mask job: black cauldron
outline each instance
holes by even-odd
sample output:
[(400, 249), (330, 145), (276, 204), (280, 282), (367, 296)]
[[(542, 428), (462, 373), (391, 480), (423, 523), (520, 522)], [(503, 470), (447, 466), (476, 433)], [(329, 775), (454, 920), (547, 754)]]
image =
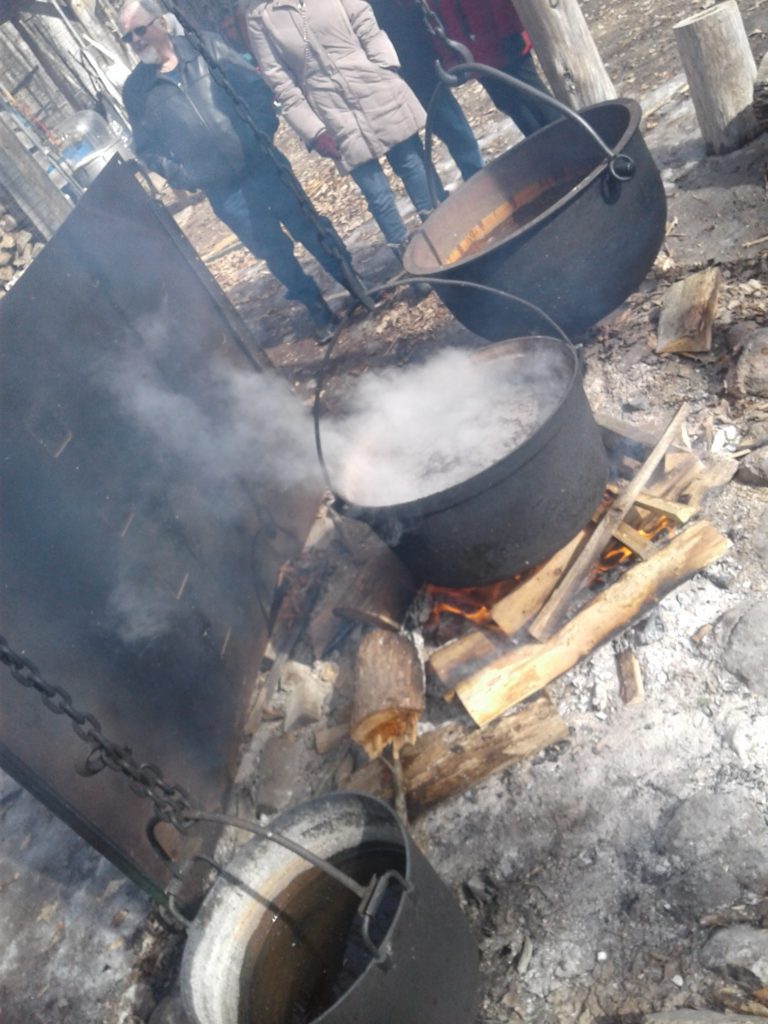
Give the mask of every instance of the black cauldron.
[(640, 133), (641, 107), (632, 99), (620, 99), (584, 108), (579, 115), (606, 145), (601, 147), (575, 114), (550, 124), (500, 156), (449, 196), (413, 235), (404, 255), (404, 268), (412, 275), (435, 278), (435, 291), (454, 316), (470, 330), (493, 341), (547, 330), (539, 313), (477, 289), (441, 283), (464, 281), (508, 291), (545, 312), (569, 335), (573, 337), (618, 307), (638, 286), (654, 262), (665, 234), (666, 202), (660, 175)]
[[(543, 561), (566, 544), (591, 517), (601, 499), (607, 479), (607, 460), (601, 437), (582, 387), (581, 363), (577, 350), (569, 343), (552, 337), (531, 336), (494, 344), (472, 353), (470, 358), (487, 366), (490, 382), (528, 372), (525, 367), (546, 364), (559, 396), (552, 412), (517, 447), (451, 487), (392, 505), (367, 505), (349, 500), (350, 495), (337, 494), (337, 508), (347, 515), (367, 522), (407, 565), (418, 579), (453, 587), (480, 585), (508, 578)], [(371, 461), (370, 447), (363, 436), (347, 455), (347, 464)], [(475, 397), (477, 418), (485, 416), (488, 411), (482, 395)], [(452, 430), (453, 410), (445, 407), (445, 432)], [(419, 445), (420, 437), (414, 434), (413, 445)], [(344, 471), (335, 482), (345, 481)]]

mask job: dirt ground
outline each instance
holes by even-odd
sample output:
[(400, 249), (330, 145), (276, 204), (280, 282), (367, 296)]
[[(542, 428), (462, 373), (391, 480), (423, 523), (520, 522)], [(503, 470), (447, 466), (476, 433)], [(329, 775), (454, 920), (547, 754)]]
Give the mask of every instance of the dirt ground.
[[(482, 953), (482, 1024), (528, 1023), (633, 1024), (649, 1013), (684, 1007), (768, 1015), (768, 677), (766, 673), (768, 488), (734, 480), (710, 498), (705, 513), (733, 543), (726, 557), (663, 600), (652, 615), (549, 688), (570, 729), (568, 740), (427, 813), (416, 826), (417, 839), (465, 909)], [(726, 157), (705, 158), (671, 29), (675, 21), (713, 4), (668, 0), (582, 0), (582, 7), (618, 93), (638, 98), (646, 114), (643, 133), (662, 173), (669, 206), (667, 240), (651, 275), (621, 309), (577, 341), (585, 342), (586, 390), (594, 409), (658, 431), (684, 399), (690, 404), (688, 431), (694, 451), (737, 454), (768, 439), (768, 402), (765, 397), (735, 397), (726, 390), (726, 376), (738, 353), (738, 332), (768, 326), (768, 247), (763, 238), (768, 232), (768, 134)], [(0, 962), (0, 1023), (77, 1021), (81, 1024), (179, 1021), (171, 1004), (156, 1005), (173, 984), (179, 940), (160, 937), (146, 898), (6, 778), (0, 788), (0, 892), (5, 950)], [(319, 373), (342, 376), (415, 361), (448, 344), (474, 344), (433, 295), (420, 302), (406, 295), (347, 326), (327, 361), (300, 307), (286, 303), (265, 268), (238, 247), (208, 265), (270, 358), (308, 398)], [(308, 154), (283, 126), (280, 141), (317, 207), (333, 219), (367, 282), (382, 283), (395, 269), (352, 184)], [(661, 305), (668, 285), (713, 262), (724, 272), (712, 352), (700, 358), (658, 357), (652, 349)], [(488, 159), (519, 140), (515, 127), (495, 111), (477, 84), (467, 84), (459, 94)], [(177, 219), (204, 257), (227, 245), (227, 232), (201, 203), (179, 211)], [(623, 646), (634, 647), (645, 681), (645, 701), (626, 707), (619, 698), (614, 654)], [(744, 0), (739, 4), (757, 60), (768, 48), (768, 4)], [(438, 147), (439, 168), (453, 187), (456, 174)], [(335, 304), (334, 284), (317, 273)]]

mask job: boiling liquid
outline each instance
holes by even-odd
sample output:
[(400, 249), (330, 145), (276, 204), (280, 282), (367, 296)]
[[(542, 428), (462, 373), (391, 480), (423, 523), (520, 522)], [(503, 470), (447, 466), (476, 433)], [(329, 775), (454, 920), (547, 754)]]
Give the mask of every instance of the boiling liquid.
[[(254, 934), (247, 950), (242, 973), (239, 1024), (309, 1024), (337, 1001), (363, 972), (372, 959), (361, 934), (360, 898), (319, 869), (310, 867), (279, 896), (279, 904), (265, 913), (265, 921)], [(372, 877), (393, 869), (403, 874), (405, 870), (405, 855), (402, 847), (380, 844), (369, 844), (331, 859), (334, 864), (364, 886)], [(386, 934), (396, 913), (402, 894), (398, 883), (391, 883), (371, 924), (370, 933), (374, 945), (378, 946)]]

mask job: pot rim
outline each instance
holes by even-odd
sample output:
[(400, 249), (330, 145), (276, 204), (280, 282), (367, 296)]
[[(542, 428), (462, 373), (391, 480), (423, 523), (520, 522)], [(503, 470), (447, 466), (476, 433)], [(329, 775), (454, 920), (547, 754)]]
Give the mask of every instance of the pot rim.
[[(242, 901), (254, 899), (247, 892), (247, 887), (254, 884), (249, 868), (257, 872), (260, 861), (259, 851), (265, 847), (273, 851), (279, 865), (265, 881), (267, 900), (272, 888), (280, 892), (298, 875), (292, 871), (296, 863), (303, 864), (308, 871), (312, 866), (298, 854), (272, 842), (265, 836), (256, 835), (237, 849), (226, 865), (226, 872), (241, 879), (245, 887), (237, 886), (221, 874), (209, 889), (197, 914), (189, 928), (181, 965), (182, 1000), (191, 1018), (203, 1024), (203, 1018), (195, 1011), (203, 1009), (206, 1023), (214, 1020), (207, 1007), (198, 1006), (195, 995), (205, 987), (208, 999), (209, 981), (204, 986), (193, 980), (195, 972), (201, 972), (200, 946), (210, 955), (221, 942), (230, 941), (235, 959), (237, 980), (229, 976), (216, 982), (219, 992), (235, 982), (238, 986), (246, 948), (254, 931), (245, 931), (235, 912)], [(337, 791), (312, 798), (280, 812), (269, 822), (275, 829), (310, 848), (313, 841), (305, 836), (302, 825), (308, 832), (320, 828), (326, 819), (331, 826), (334, 804), (342, 814), (346, 808), (353, 811), (366, 805), (380, 821), (386, 820), (399, 837), (404, 860), (402, 876), (409, 884), (413, 879), (413, 859), (409, 836), (397, 813), (383, 800), (358, 791)], [(320, 1024), (331, 1016), (337, 1006), (365, 980), (373, 969), (381, 969), (381, 965), (372, 958), (340, 998), (311, 1023)], [(404, 892), (379, 947), (384, 952), (400, 924), (408, 894)], [(353, 847), (340, 845), (339, 849), (325, 854), (326, 859)], [(207, 938), (215, 927), (222, 932), (222, 940)], [(223, 920), (230, 925), (227, 940), (223, 935)], [(215, 1020), (221, 1020), (214, 1009)]]
[(556, 420), (563, 407), (568, 401), (581, 375), (580, 361), (576, 347), (570, 342), (547, 335), (531, 335), (490, 343), (470, 354), (479, 359), (503, 358), (507, 349), (525, 342), (545, 342), (567, 352), (572, 364), (571, 371), (560, 400), (555, 409), (523, 443), (483, 469), (450, 487), (404, 502), (385, 505), (366, 505), (350, 501), (334, 488), (333, 493), (342, 512), (352, 518), (359, 518), (364, 521), (377, 520), (393, 516), (405, 526), (409, 520), (421, 520), (433, 514), (446, 511), (483, 493), (499, 481), (507, 477), (536, 456), (560, 428)]
[[(403, 268), (413, 276), (437, 277), (449, 273), (454, 275), (457, 270), (474, 263), (513, 241), (517, 242), (534, 233), (545, 222), (578, 199), (606, 169), (610, 161), (604, 154), (590, 171), (567, 193), (537, 216), (481, 251), (472, 255), (465, 255), (447, 265), (441, 264), (429, 268), (416, 266), (412, 257), (413, 244), (418, 240), (421, 229), (416, 230), (402, 257)], [(626, 128), (613, 148), (616, 154), (620, 154), (639, 129), (642, 116), (640, 104), (632, 98), (619, 98), (587, 106), (578, 112), (581, 117), (608, 107), (623, 107), (628, 111), (629, 119)], [(498, 162), (524, 147), (529, 140), (538, 140), (560, 129), (560, 120), (547, 125), (498, 156), (488, 167), (479, 171), (477, 177)], [(448, 197), (427, 219), (422, 228), (428, 225), (430, 219), (450, 208), (451, 199), (458, 195), (458, 191)]]

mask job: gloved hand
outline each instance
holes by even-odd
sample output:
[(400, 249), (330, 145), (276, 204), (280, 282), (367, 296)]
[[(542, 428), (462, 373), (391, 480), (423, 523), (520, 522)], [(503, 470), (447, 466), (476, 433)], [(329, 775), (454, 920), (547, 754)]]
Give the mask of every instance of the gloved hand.
[(332, 135), (326, 129), (322, 129), (315, 137), (312, 142), (312, 148), (325, 158), (336, 160), (340, 159), (341, 154)]

